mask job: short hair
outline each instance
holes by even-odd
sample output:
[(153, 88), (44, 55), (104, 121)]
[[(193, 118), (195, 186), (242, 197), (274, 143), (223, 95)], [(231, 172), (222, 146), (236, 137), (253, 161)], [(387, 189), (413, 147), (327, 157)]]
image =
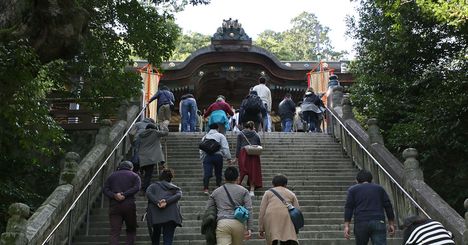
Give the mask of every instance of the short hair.
[(249, 128), (249, 129), (253, 130), (255, 125), (253, 121), (249, 121), (245, 123), (244, 126), (245, 128)]
[(169, 90), (169, 88), (165, 85), (164, 84), (161, 88), (161, 90)]
[(147, 124), (145, 129), (157, 129), (157, 126), (156, 125), (152, 123), (149, 123)]
[(127, 160), (126, 160), (124, 161), (123, 161), (119, 164), (118, 169), (119, 170), (132, 170), (133, 168), (133, 163)]
[(239, 173), (236, 167), (232, 166), (228, 166), (225, 170), (224, 175), (225, 180), (228, 181), (234, 181), (238, 179)]
[(356, 179), (358, 183), (369, 182), (369, 183), (372, 182), (373, 177), (371, 173), (371, 172), (368, 171), (363, 169), (358, 172), (356, 176)]
[(403, 223), (400, 227), (400, 229), (405, 229), (412, 225), (418, 225), (423, 223), (427, 221), (427, 218), (424, 218), (417, 215), (413, 215), (413, 216), (406, 217), (403, 222)]
[(216, 101), (225, 101), (226, 100), (225, 96), (222, 95), (218, 95)]
[(258, 79), (258, 81), (259, 83), (264, 84), (265, 84), (267, 80), (266, 77), (262, 76)]
[(163, 181), (164, 180), (168, 182), (171, 182), (172, 178), (173, 180), (174, 174), (174, 173), (172, 169), (166, 168), (162, 170), (159, 176), (159, 180)]
[(272, 180), (272, 183), (274, 187), (280, 186), (285, 187), (287, 185), (288, 181), (288, 180), (286, 176), (282, 174), (277, 174), (279, 175), (274, 176)]
[(209, 129), (218, 129), (219, 127), (219, 125), (215, 123), (212, 123), (214, 124), (209, 125)]

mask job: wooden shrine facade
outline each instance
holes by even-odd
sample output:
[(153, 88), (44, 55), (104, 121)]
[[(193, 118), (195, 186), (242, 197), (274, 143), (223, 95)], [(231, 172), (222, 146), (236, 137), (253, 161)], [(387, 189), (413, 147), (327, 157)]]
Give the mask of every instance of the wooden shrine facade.
[[(287, 92), (291, 93), (295, 102), (301, 101), (307, 87), (307, 74), (312, 68), (317, 66), (317, 62), (287, 62), (279, 61), (273, 54), (262, 48), (255, 46), (237, 21), (225, 20), (212, 39), (211, 45), (197, 50), (183, 62), (164, 62), (161, 67), (162, 76), (159, 82), (159, 86), (166, 85), (173, 92), (176, 98), (176, 105), (183, 94), (190, 93), (194, 95), (201, 110), (213, 103), (218, 95), (224, 95), (228, 103), (238, 109), (242, 100), (248, 93), (250, 88), (256, 85), (259, 77), (264, 75), (268, 80), (267, 85), (272, 92), (273, 110), (276, 110), (278, 104)], [(329, 69), (334, 69), (334, 73), (338, 75), (340, 81), (343, 86), (349, 85), (352, 81), (352, 75), (341, 70), (342, 64), (347, 65), (347, 62), (326, 62)], [(146, 66), (146, 62), (138, 62), (138, 67)]]

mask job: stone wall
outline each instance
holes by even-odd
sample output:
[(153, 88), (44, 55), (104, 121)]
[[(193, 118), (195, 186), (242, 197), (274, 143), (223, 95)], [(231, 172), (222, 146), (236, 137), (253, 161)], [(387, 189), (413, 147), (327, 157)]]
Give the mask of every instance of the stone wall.
[[(121, 113), (120, 118), (123, 120), (117, 121), (114, 125), (110, 125), (110, 121), (105, 120), (96, 137), (95, 143), (91, 150), (80, 160), (79, 154), (70, 152), (66, 154), (60, 179), (60, 184), (47, 199), (30, 218), (26, 221), (25, 236), (29, 244), (41, 244), (47, 237), (58, 223), (63, 221), (54, 233), (49, 240), (49, 244), (62, 244), (67, 242), (69, 238), (69, 234), (74, 234), (86, 218), (91, 206), (102, 193), (102, 186), (106, 177), (115, 170), (119, 162), (124, 159), (125, 155), (129, 152), (131, 145), (130, 137), (128, 135), (118, 144), (140, 111), (138, 106), (133, 105), (131, 106), (124, 106), (120, 109)], [(14, 243), (4, 242), (2, 238), (2, 244), (26, 244), (26, 243)], [(88, 183), (93, 179), (95, 180), (88, 187)], [(66, 212), (73, 206), (70, 213)]]
[[(368, 131), (364, 130), (361, 126), (354, 118), (350, 101), (348, 97), (343, 95), (341, 87), (337, 87), (329, 98), (328, 108), (335, 117), (329, 115), (327, 120), (328, 130), (342, 145), (344, 150), (352, 159), (354, 164), (360, 169), (367, 169), (375, 176), (373, 181), (383, 186), (388, 193), (392, 201), (397, 218), (396, 222), (401, 225), (404, 218), (413, 215), (425, 216), (425, 212), (433, 219), (440, 221), (445, 227), (453, 233), (456, 244), (468, 244), (468, 232), (466, 223), (468, 223), (468, 212), (465, 220), (452, 208), (433, 190), (424, 182), (423, 175), (417, 159), (418, 154), (416, 149), (411, 148), (407, 149), (403, 152), (404, 164), (400, 161), (386, 148), (375, 118), (368, 121)], [(404, 192), (408, 193), (413, 200), (411, 200)], [(371, 157), (366, 151), (373, 155)], [(468, 198), (466, 202), (468, 205)]]

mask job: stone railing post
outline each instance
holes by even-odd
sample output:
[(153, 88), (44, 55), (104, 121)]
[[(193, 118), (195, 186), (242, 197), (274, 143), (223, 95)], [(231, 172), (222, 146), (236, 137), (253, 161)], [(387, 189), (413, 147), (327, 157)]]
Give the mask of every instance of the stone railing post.
[(1, 236), (0, 245), (24, 245), (28, 244), (28, 240), (26, 236), (27, 219), (30, 214), (30, 209), (28, 205), (21, 203), (14, 203), (9, 206), (8, 212), (11, 216), (8, 221), (6, 231)]
[(353, 119), (354, 117), (354, 115), (352, 109), (351, 102), (349, 98), (349, 96), (344, 96), (342, 100), (342, 105), (343, 119), (345, 120), (349, 119)]
[(384, 141), (378, 125), (378, 120), (376, 118), (372, 118), (367, 121), (368, 126), (368, 132), (370, 143), (373, 144), (377, 143), (378, 144), (384, 145)]
[(60, 176), (59, 185), (67, 184), (71, 184), (73, 180), (76, 175), (80, 158), (79, 154), (74, 152), (66, 152), (64, 160), (62, 166), (62, 170)]
[(129, 107), (129, 103), (127, 101), (123, 101), (120, 106), (118, 110), (118, 115), (119, 119), (126, 121), (127, 121), (128, 117), (127, 112)]
[(404, 150), (402, 155), (405, 160), (404, 163), (404, 171), (405, 169), (404, 177), (405, 183), (412, 180), (416, 180), (423, 181), (424, 179), (422, 170), (420, 169), (419, 162), (416, 158), (418, 156), (418, 152), (416, 149), (412, 148), (408, 148)]
[(464, 245), (468, 245), (468, 197), (464, 202), (464, 206), (466, 210), (465, 215), (465, 230), (463, 236), (463, 243)]
[(102, 144), (109, 145), (110, 143), (109, 135), (111, 128), (112, 124), (111, 120), (107, 119), (101, 121), (101, 125), (102, 125), (98, 132), (97, 136), (96, 134), (95, 143), (98, 144)]
[(343, 87), (339, 86), (335, 87), (334, 87), (332, 91), (333, 91), (332, 98), (332, 108), (336, 107), (341, 105), (341, 102), (343, 98), (343, 91), (344, 91)]

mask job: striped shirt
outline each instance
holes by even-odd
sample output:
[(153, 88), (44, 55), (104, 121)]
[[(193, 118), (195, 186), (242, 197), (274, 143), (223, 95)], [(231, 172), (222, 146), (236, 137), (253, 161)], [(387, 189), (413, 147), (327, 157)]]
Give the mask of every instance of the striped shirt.
[(452, 236), (451, 232), (446, 230), (442, 224), (436, 221), (430, 220), (427, 223), (417, 226), (411, 233), (405, 243), (405, 245), (434, 245), (451, 244), (455, 244), (453, 240), (452, 241)]

